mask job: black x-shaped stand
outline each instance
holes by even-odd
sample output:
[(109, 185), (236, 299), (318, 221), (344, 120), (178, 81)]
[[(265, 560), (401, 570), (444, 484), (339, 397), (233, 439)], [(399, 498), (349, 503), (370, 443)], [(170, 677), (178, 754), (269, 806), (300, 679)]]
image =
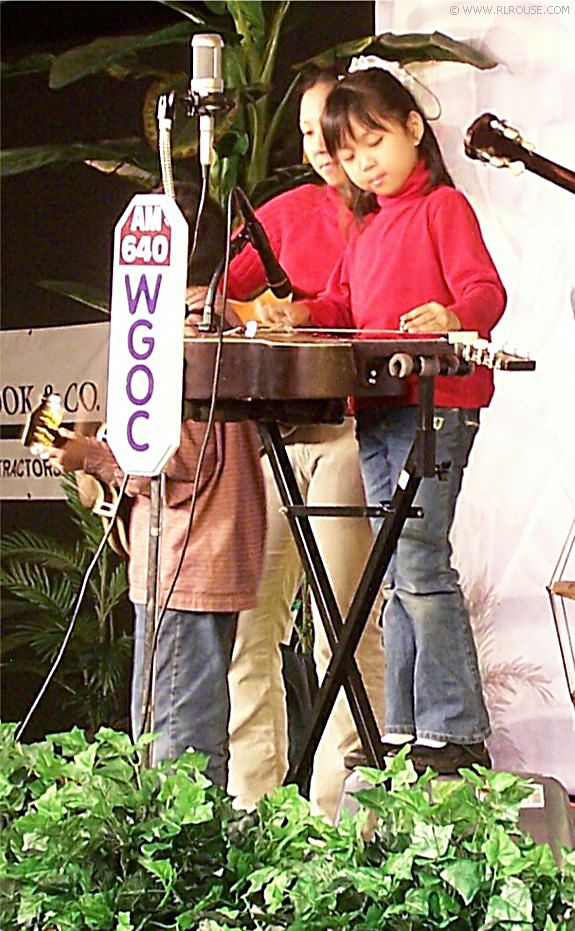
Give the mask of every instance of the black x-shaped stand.
[[(434, 424), (434, 376), (419, 376), (419, 400), (416, 432), (412, 446), (390, 502), (382, 504), (380, 508), (309, 507), (304, 504), (276, 422), (259, 421), (258, 426), (290, 527), (302, 561), (333, 654), (313, 706), (301, 749), (286, 775), (285, 784), (296, 783), (301, 790), (309, 773), (316, 750), (330, 715), (340, 687), (345, 689), (351, 711), (368, 763), (382, 769), (383, 759), (379, 730), (354, 655), (370, 614), (375, 599), (407, 518), (421, 516), (421, 512), (412, 507), (421, 479), (436, 475)], [(383, 523), (376, 537), (345, 622), (343, 621), (310, 524), (310, 516), (330, 516), (383, 515)]]

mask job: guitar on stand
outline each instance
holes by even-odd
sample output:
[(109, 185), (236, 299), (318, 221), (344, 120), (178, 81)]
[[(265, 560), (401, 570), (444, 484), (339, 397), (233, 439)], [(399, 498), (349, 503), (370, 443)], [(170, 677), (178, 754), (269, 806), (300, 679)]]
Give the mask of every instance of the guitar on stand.
[(516, 173), (525, 169), (575, 194), (575, 172), (548, 159), (534, 152), (532, 145), (523, 138), (519, 130), (493, 114), (487, 112), (479, 116), (467, 130), (464, 145), (465, 154), (470, 158), (482, 161), (498, 168), (505, 167)]

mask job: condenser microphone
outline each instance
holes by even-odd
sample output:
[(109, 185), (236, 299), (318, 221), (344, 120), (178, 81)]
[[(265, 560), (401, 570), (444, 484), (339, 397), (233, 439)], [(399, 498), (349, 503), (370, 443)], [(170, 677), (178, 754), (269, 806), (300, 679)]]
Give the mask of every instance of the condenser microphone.
[(213, 154), (214, 128), (214, 116), (216, 111), (222, 109), (224, 85), (222, 73), (222, 52), (223, 42), (219, 34), (195, 34), (192, 39), (192, 76), (190, 84), (190, 92), (194, 107), (199, 116), (199, 157), (200, 165), (207, 168), (211, 165)]
[(257, 218), (251, 204), (243, 190), (236, 186), (233, 191), (237, 207), (242, 218), (245, 230), (263, 265), (268, 286), (274, 295), (282, 300), (292, 295), (292, 284), (277, 259), (272, 249), (267, 235), (262, 225)]

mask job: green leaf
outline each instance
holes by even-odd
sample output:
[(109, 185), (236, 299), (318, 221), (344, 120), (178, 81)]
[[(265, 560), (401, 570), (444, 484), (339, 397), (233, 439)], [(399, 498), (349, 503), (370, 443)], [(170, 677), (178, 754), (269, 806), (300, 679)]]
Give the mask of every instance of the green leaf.
[(111, 162), (116, 166), (129, 162), (140, 165), (145, 150), (147, 159), (151, 164), (153, 157), (151, 151), (143, 149), (141, 141), (135, 138), (107, 144), (103, 143), (72, 143), (5, 149), (0, 152), (0, 176), (7, 177), (38, 169), (53, 164), (62, 165), (98, 161)]
[(49, 280), (43, 280), (36, 282), (39, 287), (51, 292), (56, 293), (74, 300), (89, 307), (102, 311), (104, 313), (109, 314), (109, 296), (99, 289), (86, 285), (80, 282)]
[(244, 156), (248, 151), (250, 143), (249, 135), (246, 133), (239, 133), (234, 131), (230, 131), (218, 139), (215, 147), (219, 158), (226, 158), (233, 155)]
[(484, 928), (500, 928), (503, 922), (531, 922), (533, 913), (532, 897), (526, 884), (517, 878), (511, 878), (505, 883), (500, 895), (493, 895), (489, 900)]
[(453, 831), (453, 825), (442, 826), (423, 823), (415, 823), (411, 840), (411, 848), (417, 856), (429, 859), (437, 859), (443, 856), (448, 849)]
[(253, 42), (263, 51), (263, 44), (265, 39), (266, 23), (262, 4), (261, 0), (229, 0), (226, 4), (229, 13), (233, 19), (238, 33), (250, 41)]
[(118, 914), (117, 919), (116, 925), (114, 931), (135, 931), (134, 926), (131, 921), (130, 914), (131, 913), (123, 911)]
[(227, 4), (226, 0), (205, 0), (205, 5), (209, 10), (217, 15), (224, 15), (227, 11)]
[(56, 57), (53, 53), (41, 52), (20, 59), (14, 62), (0, 62), (0, 73), (3, 79), (14, 77), (19, 77), (35, 73), (48, 72), (50, 69)]
[(289, 872), (276, 872), (271, 881), (267, 883), (264, 889), (264, 901), (272, 914), (276, 913), (281, 907), (283, 903), (286, 890), (292, 881), (293, 878)]
[[(50, 74), (50, 88), (59, 89), (92, 74), (102, 72), (117, 73), (118, 68), (124, 77), (135, 71), (140, 77), (145, 71), (144, 65), (136, 54), (144, 50), (174, 43), (183, 43), (188, 41), (193, 31), (187, 21), (147, 34), (141, 35), (116, 36), (99, 38), (88, 44), (71, 49), (58, 56), (53, 63)], [(147, 69), (148, 74), (158, 74), (157, 69)], [(197, 18), (195, 22), (203, 22)]]
[(97, 892), (95, 893), (85, 893), (79, 897), (78, 902), (80, 912), (88, 928), (93, 928), (97, 931), (110, 926), (113, 915), (108, 901), (111, 897), (110, 892)]
[(83, 570), (83, 563), (78, 565), (77, 552), (71, 547), (63, 546), (51, 537), (29, 531), (21, 531), (17, 530), (7, 534), (0, 540), (0, 555), (4, 562), (17, 561), (21, 563), (33, 563), (51, 569), (59, 570), (65, 573), (80, 574)]
[(152, 860), (142, 858), (141, 863), (143, 867), (151, 873), (159, 878), (165, 890), (167, 890), (172, 887), (176, 874), (173, 866), (170, 860), (166, 859)]
[(447, 866), (441, 871), (440, 876), (459, 893), (466, 905), (470, 903), (481, 888), (484, 877), (484, 870), (481, 864), (477, 862), (469, 860), (458, 860)]
[(363, 54), (373, 54), (390, 61), (394, 61), (404, 64), (429, 61), (450, 61), (468, 64), (481, 69), (493, 68), (498, 64), (496, 60), (467, 43), (453, 39), (442, 33), (436, 31), (428, 34), (411, 33), (399, 35), (385, 33), (378, 36), (370, 36), (341, 43), (295, 66), (298, 71), (305, 66), (312, 63), (322, 67), (329, 67), (339, 60)]
[(500, 871), (504, 874), (510, 871), (514, 871), (521, 863), (521, 856), (519, 848), (509, 836), (504, 828), (499, 825), (494, 825), (491, 834), (485, 841), (482, 846), (482, 851), (485, 856), (487, 864), (498, 872)]

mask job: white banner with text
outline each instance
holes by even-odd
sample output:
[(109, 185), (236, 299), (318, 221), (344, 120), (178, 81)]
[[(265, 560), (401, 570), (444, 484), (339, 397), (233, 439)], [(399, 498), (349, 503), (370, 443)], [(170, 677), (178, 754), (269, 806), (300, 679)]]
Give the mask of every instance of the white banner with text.
[(0, 471), (0, 491), (3, 499), (44, 500), (64, 497), (56, 472), (47, 462), (31, 454), (19, 438), (27, 419), (46, 393), (57, 392), (63, 401), (64, 425), (98, 424), (104, 422), (106, 409), (109, 332), (109, 322), (93, 324), (3, 331), (1, 351), (0, 425), (2, 429)]

